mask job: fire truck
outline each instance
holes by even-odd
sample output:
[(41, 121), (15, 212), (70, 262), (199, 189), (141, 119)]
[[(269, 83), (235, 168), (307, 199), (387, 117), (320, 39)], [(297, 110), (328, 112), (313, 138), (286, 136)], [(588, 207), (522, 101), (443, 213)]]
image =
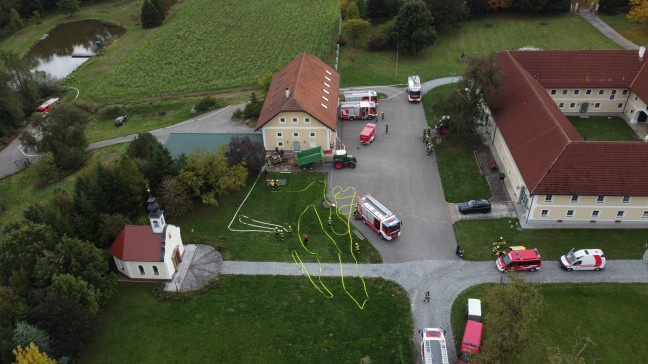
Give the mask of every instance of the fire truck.
[(344, 96), (345, 102), (360, 101), (367, 101), (374, 102), (378, 106), (378, 101), (377, 92), (369, 90), (367, 91), (348, 91), (344, 92)]
[(445, 337), (443, 328), (424, 328), (419, 331), (421, 338), (421, 362), (425, 364), (436, 364), (440, 363), (444, 364), (448, 364), (449, 362)]
[(51, 112), (51, 107), (56, 104), (59, 103), (59, 98), (51, 98), (36, 108), (36, 111), (41, 112), (47, 113)]
[(368, 101), (354, 101), (352, 102), (340, 102), (340, 119), (344, 120), (367, 119), (372, 119), (377, 117), (376, 103)]
[(382, 240), (391, 240), (399, 236), (401, 232), (401, 221), (391, 212), (373, 197), (368, 194), (357, 199), (357, 209), (355, 213), (355, 217), (361, 220), (366, 224), (372, 228), (379, 236)]
[(408, 77), (408, 84), (407, 91), (408, 101), (413, 102), (420, 102), (421, 98), (421, 85), (419, 75)]

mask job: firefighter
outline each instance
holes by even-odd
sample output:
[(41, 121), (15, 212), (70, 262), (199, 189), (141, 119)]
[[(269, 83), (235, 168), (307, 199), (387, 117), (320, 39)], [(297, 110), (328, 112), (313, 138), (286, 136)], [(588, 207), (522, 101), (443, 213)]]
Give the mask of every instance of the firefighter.
[(360, 247), (358, 242), (356, 242), (354, 246), (354, 247), (355, 252), (358, 256), (360, 252)]
[(354, 206), (353, 215), (354, 217), (358, 218), (358, 206), (356, 205)]
[(273, 179), (271, 179), (269, 183), (269, 187), (272, 189), (276, 188), (275, 187), (275, 180)]
[(309, 245), (308, 244), (308, 242), (309, 238), (307, 234), (304, 234), (302, 238), (303, 244), (305, 246)]
[(269, 189), (270, 185), (270, 180), (267, 178), (266, 177), (265, 182), (266, 187), (268, 187)]
[(332, 228), (332, 220), (329, 216), (327, 223), (329, 228)]
[(293, 230), (291, 225), (289, 225), (287, 229), (287, 233), (289, 236), (293, 236)]
[(429, 155), (431, 155), (433, 152), (433, 144), (429, 142), (427, 144), (426, 154)]
[(389, 133), (388, 132), (388, 128), (389, 130), (388, 125), (389, 124), (385, 124), (385, 134)]
[(427, 291), (426, 290), (424, 298), (424, 302), (425, 302), (429, 303), (430, 301), (430, 293), (431, 292)]
[(493, 247), (492, 252), (491, 250), (492, 255), (498, 255), (498, 253), (500, 250), (500, 245), (497, 245)]
[(382, 112), (381, 113), (381, 117), (384, 122), (385, 119), (385, 115), (384, 111)]

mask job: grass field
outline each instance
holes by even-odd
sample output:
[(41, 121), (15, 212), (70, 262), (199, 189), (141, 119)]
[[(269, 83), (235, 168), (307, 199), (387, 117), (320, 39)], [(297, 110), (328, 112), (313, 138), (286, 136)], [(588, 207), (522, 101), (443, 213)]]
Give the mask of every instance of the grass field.
[(637, 141), (641, 140), (628, 124), (626, 121), (620, 118), (597, 117), (581, 118), (576, 116), (572, 116), (567, 118), (585, 140), (592, 141)]
[(625, 14), (607, 15), (600, 13), (597, 15), (609, 25), (627, 39), (640, 46), (643, 45), (648, 45), (648, 25), (644, 24), (633, 23), (628, 20)]
[(491, 251), (494, 242), (501, 236), (511, 245), (522, 245), (528, 248), (538, 248), (544, 260), (558, 260), (560, 256), (565, 254), (572, 248), (601, 248), (605, 253), (607, 259), (641, 259), (644, 252), (643, 246), (648, 240), (648, 230), (644, 229), (519, 229), (517, 219), (502, 218), (504, 219), (480, 220), (465, 220), (454, 223), (453, 227), (458, 245), (464, 247), (466, 260), (494, 260)]
[(418, 74), (422, 81), (463, 73), (466, 64), (458, 59), (463, 52), (468, 56), (482, 56), (499, 51), (516, 49), (526, 46), (532, 46), (547, 50), (554, 49), (620, 49), (620, 47), (601, 34), (579, 16), (568, 13), (561, 13), (545, 15), (530, 15), (507, 13), (473, 18), (457, 28), (449, 28), (440, 33), (436, 44), (413, 57), (405, 54), (398, 54), (398, 65), (396, 51), (370, 52), (360, 48), (356, 50), (353, 64), (349, 58), (350, 46), (346, 46), (341, 49), (340, 62), (341, 86), (405, 84), (409, 75)]
[[(581, 336), (589, 336), (596, 345), (590, 345), (583, 355), (588, 363), (592, 363), (594, 357), (597, 363), (627, 363), (644, 362), (648, 354), (648, 350), (640, 338), (648, 336), (648, 327), (641, 318), (646, 316), (645, 302), (648, 297), (648, 285), (644, 284), (542, 284), (541, 289), (543, 296), (543, 308), (538, 322), (529, 329), (537, 333), (537, 339), (532, 356), (535, 362), (546, 362), (546, 349), (550, 347), (559, 347), (562, 353), (570, 353), (575, 342), (575, 330), (578, 329)], [(485, 284), (472, 287), (460, 294), (452, 305), (452, 325), (456, 347), (463, 336), (466, 319), (467, 298), (481, 298), (491, 285)], [(483, 314), (488, 315), (488, 305), (482, 301)]]
[[(249, 185), (242, 190), (227, 198), (216, 208), (200, 207), (183, 217), (172, 222), (183, 228), (183, 240), (201, 242), (217, 247), (224, 245), (228, 246), (223, 259), (232, 260), (263, 261), (278, 261), (287, 262), (300, 261), (314, 263), (318, 261), (354, 263), (355, 259), (351, 251), (355, 242), (359, 243), (361, 252), (357, 259), (360, 263), (377, 263), (382, 261), (378, 253), (367, 240), (361, 240), (352, 232), (354, 228), (349, 231), (346, 216), (336, 216), (333, 209), (323, 208), (320, 201), (324, 198), (326, 175), (312, 172), (297, 172), (290, 174), (269, 174), (269, 178), (286, 179), (286, 185), (272, 192), (267, 189), (262, 178), (252, 191), (248, 199), (237, 214), (237, 210), (249, 192)], [(263, 230), (264, 222), (293, 227), (294, 235), (281, 242), (272, 233), (253, 230)], [(351, 202), (350, 194), (343, 194), (349, 198), (341, 198), (336, 201), (337, 206), (347, 211), (343, 206)], [(303, 247), (297, 238), (306, 233), (309, 237), (308, 247)], [(333, 231), (327, 227), (329, 215), (332, 217)], [(237, 217), (232, 224), (231, 231), (227, 228), (236, 213)]]
[[(102, 313), (104, 325), (100, 336), (79, 361), (85, 363), (254, 363), (357, 363), (366, 356), (374, 363), (414, 363), (415, 351), (412, 342), (412, 325), (409, 299), (401, 287), (389, 281), (374, 279), (367, 281), (368, 300), (362, 310), (345, 294), (338, 279), (323, 279), (334, 295), (330, 299), (320, 294), (305, 277), (256, 276), (223, 276), (221, 286), (185, 302), (160, 302), (152, 296), (150, 284), (121, 284), (115, 298)], [(347, 278), (347, 288), (356, 294), (363, 290), (359, 280)]]

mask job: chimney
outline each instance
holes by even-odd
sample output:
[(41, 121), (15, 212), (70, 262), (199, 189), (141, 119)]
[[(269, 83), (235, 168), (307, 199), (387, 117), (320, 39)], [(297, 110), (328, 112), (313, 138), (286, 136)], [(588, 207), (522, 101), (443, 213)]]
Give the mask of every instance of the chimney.
[(639, 52), (639, 60), (642, 61), (643, 61), (643, 57), (646, 50), (646, 47), (645, 46), (641, 46), (639, 49), (638, 54)]
[(286, 88), (285, 91), (286, 98), (289, 98), (290, 96), (290, 89), (288, 88)]

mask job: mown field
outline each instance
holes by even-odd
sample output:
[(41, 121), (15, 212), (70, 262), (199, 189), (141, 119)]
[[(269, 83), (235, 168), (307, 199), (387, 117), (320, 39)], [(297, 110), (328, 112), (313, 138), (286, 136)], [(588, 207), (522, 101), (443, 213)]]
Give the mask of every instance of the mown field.
[[(136, 47), (128, 51), (114, 67), (101, 74), (94, 74), (92, 83), (87, 84), (87, 93), (94, 99), (102, 100), (147, 98), (167, 95), (213, 91), (244, 86), (256, 86), (256, 82), (264, 73), (276, 71), (301, 52), (312, 53), (325, 60), (330, 60), (338, 29), (339, 4), (334, 0), (308, 0), (286, 1), (269, 0), (247, 1), (225, 0), (219, 1), (193, 0), (181, 3), (173, 16), (167, 19), (162, 27), (146, 31)], [(119, 52), (120, 48), (116, 47), (110, 52)], [(92, 67), (87, 67), (86, 72), (92, 72)]]
[(607, 15), (600, 13), (597, 15), (609, 25), (627, 39), (640, 46), (643, 45), (648, 45), (648, 25), (646, 24), (633, 23), (629, 21), (625, 14)]

